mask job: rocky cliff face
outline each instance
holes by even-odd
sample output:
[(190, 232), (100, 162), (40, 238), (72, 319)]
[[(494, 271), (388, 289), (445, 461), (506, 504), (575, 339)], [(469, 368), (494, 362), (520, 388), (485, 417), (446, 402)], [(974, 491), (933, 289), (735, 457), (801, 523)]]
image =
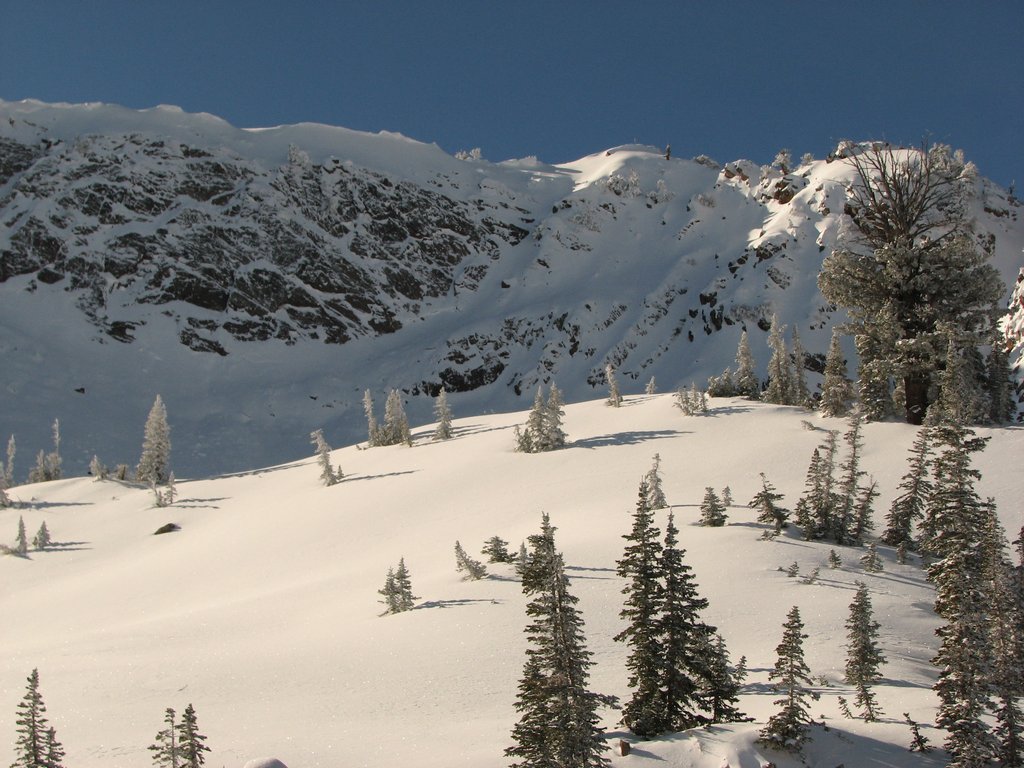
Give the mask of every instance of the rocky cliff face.
[[(163, 108), (140, 113), (101, 105), (74, 106), (0, 102), (0, 342), (6, 396), (18, 406), (0, 417), (0, 433), (44, 434), (54, 416), (62, 416), (72, 466), (86, 464), (93, 451), (130, 457), (138, 438), (108, 429), (111, 419), (141, 419), (159, 391), (190, 454), (178, 464), (193, 473), (256, 466), (301, 455), (309, 429), (324, 425), (336, 444), (360, 438), (361, 390), (404, 389), (414, 418), (429, 419), (429, 398), (443, 385), (468, 409), (523, 408), (537, 384), (554, 378), (572, 400), (594, 395), (609, 361), (637, 391), (654, 375), (664, 388), (705, 379), (731, 363), (740, 329), (749, 329), (758, 358), (768, 358), (759, 338), (774, 314), (799, 331), (817, 366), (836, 318), (815, 287), (821, 260), (841, 236), (850, 168), (839, 159), (810, 162), (790, 172), (740, 161), (721, 166), (709, 160), (669, 160), (650, 147), (621, 147), (557, 167), (530, 160), (501, 163), (454, 159), (434, 147), (387, 134), (373, 136), (315, 125), (242, 132), (212, 117)], [(1016, 277), (1024, 235), (1015, 199), (982, 179), (971, 202), (977, 236), (1009, 283)]]

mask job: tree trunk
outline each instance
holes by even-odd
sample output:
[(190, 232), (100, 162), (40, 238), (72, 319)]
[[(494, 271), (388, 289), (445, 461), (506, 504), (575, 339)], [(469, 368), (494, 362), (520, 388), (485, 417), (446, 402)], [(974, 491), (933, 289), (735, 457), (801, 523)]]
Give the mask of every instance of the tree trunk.
[(922, 373), (916, 373), (905, 376), (904, 381), (906, 422), (913, 425), (922, 425), (928, 406), (928, 398), (929, 380), (927, 375)]

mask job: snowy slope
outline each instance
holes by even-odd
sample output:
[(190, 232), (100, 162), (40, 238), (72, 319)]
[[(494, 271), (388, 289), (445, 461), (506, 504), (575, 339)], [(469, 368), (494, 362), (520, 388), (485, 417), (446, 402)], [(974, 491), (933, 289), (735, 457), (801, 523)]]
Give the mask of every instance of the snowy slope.
[[(44, 519), (60, 547), (26, 558), (0, 557), (0, 611), (4, 616), (4, 657), (0, 669), (0, 735), (0, 760), (10, 760), (14, 711), (31, 668), (39, 667), (48, 714), (68, 752), (68, 766), (118, 768), (143, 764), (166, 707), (194, 705), (211, 748), (210, 765), (239, 766), (253, 757), (276, 755), (292, 768), (504, 766), (524, 649), (525, 601), (508, 566), (495, 567), (483, 582), (460, 582), (452, 550), (458, 539), (472, 555), (494, 534), (517, 544), (538, 529), (541, 511), (550, 513), (585, 620), (595, 691), (625, 696), (624, 648), (610, 639), (620, 629), (621, 583), (615, 573), (641, 476), (660, 453), (665, 492), (682, 530), (680, 540), (710, 606), (705, 616), (722, 631), (734, 660), (745, 654), (750, 670), (741, 706), (761, 722), (774, 710), (766, 682), (787, 610), (799, 604), (807, 628), (806, 657), (823, 695), (811, 711), (835, 730), (815, 733), (808, 766), (939, 766), (942, 752), (924, 758), (905, 752), (910, 737), (900, 714), (908, 711), (935, 745), (932, 657), (936, 648), (933, 593), (917, 565), (901, 566), (884, 546), (885, 571), (866, 575), (857, 562), (863, 550), (840, 548), (842, 569), (827, 569), (828, 544), (804, 542), (794, 534), (766, 543), (746, 503), (760, 487), (758, 473), (764, 471), (792, 507), (801, 491), (808, 458), (828, 430), (846, 426), (796, 409), (728, 399), (713, 399), (709, 416), (684, 418), (670, 395), (630, 396), (619, 410), (595, 401), (568, 405), (565, 424), (571, 443), (565, 450), (532, 456), (512, 452), (512, 426), (525, 422), (525, 412), (457, 419), (455, 440), (434, 444), (430, 425), (414, 429), (415, 447), (341, 448), (331, 456), (347, 476), (338, 486), (322, 487), (314, 460), (179, 484), (180, 500), (171, 508), (155, 509), (150, 491), (84, 477), (12, 489), (20, 508), (0, 510), (0, 532), (11, 541), (21, 514), (31, 534)], [(888, 664), (877, 693), (886, 717), (872, 725), (841, 719), (836, 696), (850, 694), (842, 681), (847, 608), (857, 579), (868, 583)], [(644, 743), (612, 765), (640, 766), (655, 758), (677, 768), (753, 767), (770, 758), (786, 768), (798, 765), (753, 746), (757, 723), (684, 734)], [(1007, 531), (1020, 531), (1024, 430), (978, 429), (991, 442), (975, 463), (984, 476), (978, 492), (996, 499)], [(884, 423), (865, 427), (864, 467), (879, 483), (876, 524), (880, 530), (915, 433), (908, 425)], [(413, 612), (380, 618), (377, 590), (398, 558), (405, 557), (419, 604)], [(705, 486), (730, 485), (736, 500), (725, 529), (694, 527)], [(805, 585), (779, 571), (795, 561), (804, 575), (821, 565), (819, 583)], [(150, 535), (167, 521), (182, 526), (177, 534)], [(615, 712), (605, 712), (604, 724), (617, 739)]]
[[(723, 165), (666, 157), (656, 148), (628, 145), (556, 166), (527, 159), (499, 163), (455, 159), (438, 148), (394, 134), (369, 134), (313, 124), (251, 130), (165, 106), (139, 112), (109, 105), (51, 105), (0, 101), (0, 392), (17, 407), (0, 409), (0, 441), (14, 433), (22, 458), (48, 446), (50, 423), (60, 418), (68, 468), (82, 472), (94, 453), (108, 464), (137, 461), (142, 420), (158, 392), (167, 403), (180, 475), (196, 476), (288, 461), (302, 455), (310, 431), (321, 426), (333, 444), (356, 442), (363, 435), (361, 395), (369, 387), (381, 403), (388, 388), (402, 388), (413, 418), (428, 419), (432, 395), (444, 384), (462, 412), (496, 412), (528, 406), (537, 383), (554, 379), (572, 401), (589, 398), (602, 387), (605, 363), (616, 364), (625, 391), (639, 392), (652, 375), (666, 388), (704, 381), (731, 363), (741, 330), (747, 329), (761, 366), (767, 361), (766, 331), (772, 313), (799, 332), (809, 352), (823, 356), (836, 316), (819, 295), (815, 281), (822, 259), (838, 241), (851, 168), (840, 160), (818, 160), (784, 173), (743, 160)], [(981, 179), (971, 204), (976, 228), (1009, 286), (1020, 268), (1024, 237), (1017, 200)]]

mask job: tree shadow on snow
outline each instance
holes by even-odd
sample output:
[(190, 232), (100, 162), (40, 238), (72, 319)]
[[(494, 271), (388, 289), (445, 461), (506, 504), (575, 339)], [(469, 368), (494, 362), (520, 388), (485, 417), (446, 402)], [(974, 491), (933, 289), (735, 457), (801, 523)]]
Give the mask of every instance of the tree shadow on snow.
[(38, 501), (33, 499), (28, 502), (22, 503), (26, 506), (35, 509), (43, 509), (65, 507), (92, 506), (92, 503), (86, 502), (52, 502)]
[(689, 433), (677, 430), (652, 430), (646, 431), (625, 432), (580, 439), (572, 441), (566, 448), (574, 448), (595, 449), (609, 446), (622, 445), (636, 445), (651, 440), (670, 438)]
[(467, 599), (437, 600), (426, 601), (415, 606), (412, 610), (428, 609), (435, 608), (444, 608), (478, 603), (491, 604), (500, 604), (502, 601), (495, 599)]
[(219, 506), (213, 503), (221, 501), (228, 497), (213, 497), (211, 498), (189, 498), (176, 500), (174, 506), (189, 508), (206, 508), (219, 509)]
[(38, 553), (44, 554), (48, 552), (66, 552), (91, 550), (90, 542), (81, 541), (61, 542), (52, 541), (45, 549)]
[(346, 475), (342, 481), (344, 483), (356, 481), (372, 480), (409, 474), (413, 474), (418, 470), (406, 470), (372, 475)]
[(564, 566), (564, 570), (569, 571), (579, 571), (602, 572), (616, 573), (616, 569), (612, 568), (593, 567), (577, 566)]

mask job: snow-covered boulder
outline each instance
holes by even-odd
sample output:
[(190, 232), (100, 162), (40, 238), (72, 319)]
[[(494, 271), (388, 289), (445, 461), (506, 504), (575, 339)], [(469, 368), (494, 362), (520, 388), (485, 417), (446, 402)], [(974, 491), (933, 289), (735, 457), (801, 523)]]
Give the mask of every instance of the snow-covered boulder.
[(287, 766), (281, 761), (275, 758), (259, 758), (248, 761), (242, 768), (287, 768)]

